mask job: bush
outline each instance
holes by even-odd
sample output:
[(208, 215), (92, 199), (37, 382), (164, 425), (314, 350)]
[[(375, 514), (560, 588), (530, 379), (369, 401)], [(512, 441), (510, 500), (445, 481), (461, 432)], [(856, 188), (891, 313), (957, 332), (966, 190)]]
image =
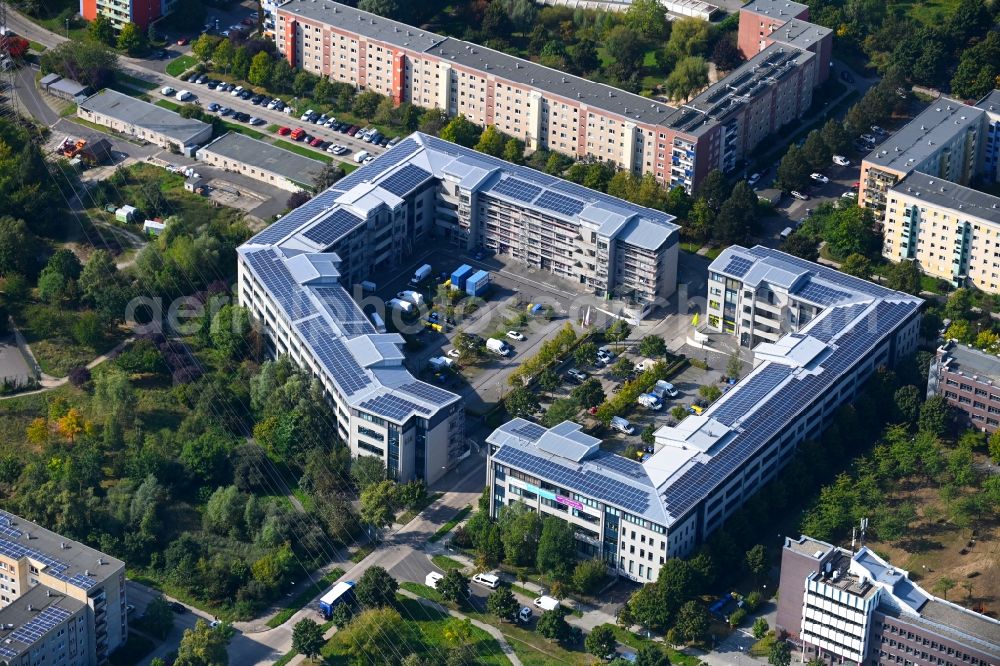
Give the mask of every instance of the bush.
[(735, 628), (741, 625), (746, 618), (747, 614), (746, 610), (742, 608), (738, 608), (730, 614), (728, 620), (730, 627)]
[(753, 612), (760, 606), (761, 600), (761, 593), (755, 590), (746, 595), (745, 600), (745, 606), (749, 612)]
[(70, 370), (68, 377), (71, 384), (76, 387), (79, 387), (91, 380), (91, 373), (89, 369), (83, 366), (79, 366)]
[(172, 374), (172, 380), (175, 385), (180, 384), (189, 384), (201, 377), (202, 372), (197, 366), (186, 366), (175, 370)]

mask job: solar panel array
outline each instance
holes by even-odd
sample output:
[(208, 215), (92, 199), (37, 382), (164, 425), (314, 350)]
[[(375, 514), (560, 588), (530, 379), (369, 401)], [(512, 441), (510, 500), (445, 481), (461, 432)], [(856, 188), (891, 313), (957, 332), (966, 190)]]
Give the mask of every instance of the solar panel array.
[(832, 284), (841, 286), (849, 290), (864, 293), (872, 296), (887, 297), (900, 294), (892, 290), (882, 286), (800, 258), (763, 247), (755, 246), (747, 251), (760, 258), (769, 257), (776, 260), (796, 267), (801, 270), (806, 270)]
[(511, 445), (501, 446), (494, 456), (495, 461), (510, 465), (531, 475), (538, 477), (563, 488), (619, 506), (636, 515), (642, 515), (650, 506), (649, 494), (643, 490), (596, 472), (584, 472), (575, 470), (527, 452)]
[(340, 387), (343, 392), (349, 396), (369, 386), (372, 381), (353, 357), (341, 339), (333, 333), (322, 319), (316, 318), (299, 322), (295, 325), (301, 336), (313, 349), (320, 362), (327, 370), (330, 376)]
[(259, 279), (275, 300), (285, 311), (292, 321), (318, 314), (318, 311), (303, 289), (293, 278), (282, 260), (272, 250), (262, 250), (257, 252), (245, 254), (245, 258)]
[(641, 463), (626, 457), (610, 453), (605, 453), (605, 455), (595, 457), (590, 461), (603, 467), (638, 480), (648, 478), (645, 469)]
[[(6, 640), (32, 645), (47, 633), (70, 617), (72, 613), (66, 609), (55, 606), (49, 606), (40, 611), (37, 615), (7, 635)], [(16, 656), (17, 652), (13, 654), (5, 654), (5, 656)]]
[(527, 203), (532, 201), (542, 190), (542, 188), (516, 178), (507, 178), (498, 182), (490, 191), (491, 194), (496, 194), (509, 197)]
[(411, 192), (431, 177), (430, 173), (420, 167), (410, 164), (408, 164), (403, 167), (386, 178), (379, 182), (379, 186), (397, 196), (402, 197)]
[(338, 208), (303, 232), (304, 237), (320, 245), (329, 246), (363, 223), (362, 219), (346, 210)]
[(359, 168), (336, 183), (332, 188), (341, 193), (346, 192), (359, 184), (372, 181), (392, 166), (403, 162), (420, 148), (419, 144), (411, 138), (407, 138), (378, 157), (373, 162)]
[(545, 427), (531, 422), (527, 422), (515, 428), (511, 428), (510, 432), (532, 441), (536, 441), (542, 437), (547, 431)]
[(376, 330), (359, 306), (340, 285), (327, 287), (313, 287), (312, 291), (328, 310), (332, 317), (346, 334), (352, 336), (367, 334), (376, 334)]
[(340, 194), (332, 190), (326, 190), (312, 199), (275, 222), (252, 238), (249, 242), (264, 245), (275, 244), (324, 210), (332, 206)]
[(383, 394), (358, 404), (360, 408), (395, 421), (401, 422), (412, 413), (416, 412), (428, 416), (432, 410), (392, 394)]
[(743, 277), (752, 266), (754, 262), (744, 257), (738, 256), (732, 256), (722, 272), (740, 277)]
[(812, 326), (809, 330), (810, 335), (824, 342), (828, 342), (841, 331), (868, 306), (867, 302), (834, 307), (822, 315)]
[(0, 538), (0, 553), (12, 559), (17, 560), (27, 557), (34, 561), (41, 563), (46, 569), (46, 573), (61, 581), (69, 583), (81, 589), (87, 590), (95, 584), (95, 580), (81, 574), (68, 575), (64, 572), (69, 568), (68, 564), (34, 548), (15, 542)]
[(578, 215), (583, 209), (585, 205), (582, 201), (572, 198), (550, 191), (545, 191), (534, 203), (535, 206), (545, 208), (562, 214), (570, 217)]
[(871, 349), (917, 306), (913, 302), (895, 303), (882, 301), (838, 340), (837, 348), (824, 362), (824, 372), (795, 378), (777, 390), (767, 402), (765, 409), (759, 409), (740, 424), (740, 432), (723, 450), (706, 462), (698, 462), (685, 471), (680, 478), (666, 489), (663, 499), (669, 510), (676, 518), (707, 496), (787, 426), (794, 417), (806, 410), (816, 401), (822, 400), (829, 386)]
[(426, 383), (417, 381), (401, 385), (397, 389), (439, 406), (447, 404), (455, 398), (455, 394), (449, 392)]
[(794, 296), (825, 306), (829, 306), (841, 301), (851, 298), (852, 294), (849, 292), (840, 290), (818, 283), (810, 278), (799, 289), (794, 292)]
[(731, 426), (742, 416), (746, 414), (756, 405), (762, 402), (769, 393), (792, 373), (792, 369), (787, 366), (776, 364), (770, 364), (759, 372), (745, 379), (738, 386), (712, 413), (715, 419), (727, 425)]

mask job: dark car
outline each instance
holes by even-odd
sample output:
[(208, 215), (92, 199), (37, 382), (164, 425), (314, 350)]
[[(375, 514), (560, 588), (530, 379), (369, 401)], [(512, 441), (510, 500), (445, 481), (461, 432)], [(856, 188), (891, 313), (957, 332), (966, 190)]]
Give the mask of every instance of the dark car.
[(841, 78), (846, 82), (854, 84), (855, 80), (851, 73), (845, 70), (841, 71)]
[(279, 111), (283, 111), (286, 106), (285, 103), (279, 100), (274, 106), (274, 110)]
[(199, 84), (203, 84), (207, 82), (209, 78), (205, 75), (203, 74), (199, 76), (194, 80), (194, 83)]
[(245, 100), (249, 99), (253, 96), (253, 92), (249, 90), (245, 90), (240, 93), (239, 97)]
[(359, 126), (353, 125), (349, 128), (349, 129), (347, 133), (348, 135), (353, 137), (354, 136), (359, 132), (361, 128)]
[(209, 80), (206, 84), (207, 88), (213, 90), (217, 89), (219, 82), (218, 82), (214, 80)]
[(231, 83), (227, 83), (221, 88), (226, 92), (230, 92), (235, 89), (235, 85)]
[(242, 112), (238, 112), (234, 115), (234, 119), (240, 122), (248, 122), (251, 117), (249, 114)]
[(250, 99), (251, 103), (255, 105), (259, 105), (263, 100), (264, 99), (264, 95), (260, 94), (255, 94), (257, 95), (253, 95)]
[(386, 147), (391, 139), (388, 137), (382, 137), (378, 142), (379, 146)]
[(218, 103), (212, 103), (208, 105), (208, 111), (213, 112), (219, 111), (221, 107)]
[(186, 613), (188, 611), (187, 607), (180, 603), (175, 601), (170, 602), (170, 607), (175, 613), (182, 614)]

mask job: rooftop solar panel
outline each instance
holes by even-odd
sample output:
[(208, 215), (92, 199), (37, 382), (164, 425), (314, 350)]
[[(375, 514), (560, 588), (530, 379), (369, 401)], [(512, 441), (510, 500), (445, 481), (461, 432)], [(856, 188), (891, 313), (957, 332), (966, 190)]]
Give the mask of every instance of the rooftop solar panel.
[(333, 211), (304, 231), (303, 236), (316, 243), (325, 246), (329, 246), (363, 223), (362, 219), (344, 209), (338, 209)]
[(326, 369), (331, 379), (338, 384), (343, 392), (349, 396), (371, 385), (372, 381), (350, 353), (341, 338), (332, 333), (327, 325), (322, 319), (314, 318), (299, 322), (295, 325), (301, 336), (313, 349), (317, 358)]
[(420, 167), (410, 164), (405, 165), (405, 166), (379, 182), (379, 186), (397, 196), (402, 197), (411, 192), (431, 177), (430, 173)]
[(393, 165), (401, 163), (419, 149), (420, 145), (411, 138), (407, 138), (378, 157), (372, 162), (356, 170), (336, 183), (333, 188), (339, 192), (345, 192), (364, 182), (371, 182)]
[(534, 205), (540, 207), (555, 211), (564, 215), (571, 217), (578, 215), (583, 209), (585, 205), (582, 201), (572, 198), (550, 191), (546, 191), (535, 201)]
[(29, 645), (33, 644), (71, 615), (71, 612), (63, 608), (55, 606), (49, 606), (40, 611), (36, 616), (11, 632), (5, 639), (14, 642), (19, 642)]
[(275, 244), (314, 217), (333, 205), (340, 193), (330, 190), (326, 190), (278, 220), (252, 238), (249, 242), (262, 245)]
[(422, 399), (434, 405), (445, 405), (452, 401), (456, 396), (454, 394), (423, 382), (416, 381), (401, 385), (397, 388), (404, 392)]
[(546, 427), (533, 423), (528, 422), (511, 429), (511, 432), (532, 441), (536, 441), (544, 435), (547, 431)]
[(352, 336), (366, 334), (376, 334), (376, 330), (359, 306), (340, 285), (327, 287), (313, 287), (312, 291), (323, 304), (334, 320), (346, 334)]
[(498, 182), (489, 192), (508, 197), (524, 202), (531, 202), (542, 190), (542, 188), (516, 178), (506, 178)]
[(810, 278), (798, 289), (794, 293), (795, 296), (818, 304), (824, 306), (828, 306), (852, 298), (852, 293), (818, 283)]
[(245, 258), (256, 275), (274, 299), (285, 311), (292, 321), (314, 315), (319, 313), (302, 288), (292, 277), (284, 263), (271, 249), (245, 254)]
[(405, 420), (411, 413), (416, 412), (423, 415), (429, 415), (432, 410), (392, 394), (383, 394), (360, 403), (359, 408), (398, 422)]
[(723, 270), (722, 272), (740, 277), (744, 276), (753, 264), (753, 261), (741, 256), (733, 256)]
[(711, 412), (715, 419), (727, 425), (731, 426), (742, 416), (746, 414), (757, 405), (763, 403), (767, 395), (786, 378), (791, 375), (792, 369), (784, 365), (772, 364), (745, 379)]

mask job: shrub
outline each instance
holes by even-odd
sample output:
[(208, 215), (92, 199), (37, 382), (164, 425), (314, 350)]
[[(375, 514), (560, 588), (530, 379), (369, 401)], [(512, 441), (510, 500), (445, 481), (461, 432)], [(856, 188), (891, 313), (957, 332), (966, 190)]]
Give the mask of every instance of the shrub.
[(172, 380), (174, 384), (189, 384), (201, 377), (202, 372), (197, 366), (187, 366), (175, 370), (172, 374)]
[(71, 384), (76, 387), (79, 387), (91, 380), (91, 373), (89, 369), (83, 366), (79, 366), (70, 370), (68, 377)]

